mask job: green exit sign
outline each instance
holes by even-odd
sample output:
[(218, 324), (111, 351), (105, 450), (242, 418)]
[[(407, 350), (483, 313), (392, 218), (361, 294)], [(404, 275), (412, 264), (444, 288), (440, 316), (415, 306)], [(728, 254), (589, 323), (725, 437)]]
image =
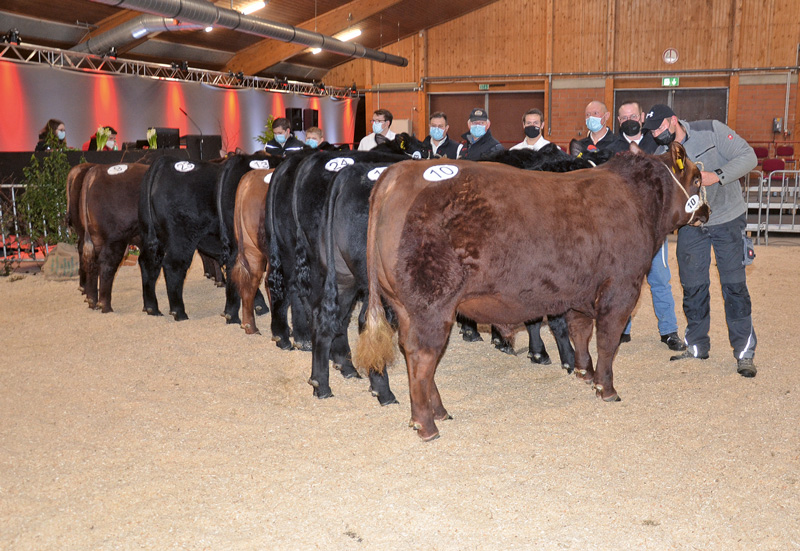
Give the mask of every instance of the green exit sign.
[(479, 84), (479, 90), (489, 90), (489, 84)]
[(679, 86), (679, 77), (663, 77), (662, 80), (662, 87), (675, 87)]

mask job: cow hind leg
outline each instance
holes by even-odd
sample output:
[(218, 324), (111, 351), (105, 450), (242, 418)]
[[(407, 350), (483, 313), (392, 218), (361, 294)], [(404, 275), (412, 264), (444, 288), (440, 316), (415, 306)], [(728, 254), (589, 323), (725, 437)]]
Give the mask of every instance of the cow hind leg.
[(99, 298), (98, 305), (102, 313), (107, 313), (112, 312), (111, 301), (113, 282), (119, 266), (123, 259), (127, 248), (127, 241), (121, 241), (119, 242), (110, 243), (99, 253)]
[(312, 351), (311, 338), (310, 315), (302, 300), (298, 295), (295, 290), (291, 290), (289, 296), (289, 300), (291, 307), (292, 333), (294, 338), (294, 348), (304, 351)]
[(89, 308), (96, 309), (98, 301), (98, 292), (99, 268), (97, 250), (91, 241), (84, 243), (82, 256), (83, 264), (86, 271), (86, 279), (84, 287), (85, 296), (85, 300), (88, 304)]
[(173, 316), (176, 321), (180, 321), (188, 319), (185, 309), (185, 305), (183, 299), (183, 293), (185, 278), (191, 264), (194, 248), (195, 247), (191, 247), (192, 254), (181, 254), (179, 250), (169, 251), (165, 254), (164, 267), (164, 276), (167, 289), (167, 294), (170, 307), (169, 313)]
[(504, 353), (511, 355), (515, 355), (515, 353), (511, 339), (504, 338), (498, 329), (493, 325), (491, 327), (492, 338), (491, 342), (497, 349)]
[(575, 373), (577, 377), (588, 383), (592, 383), (594, 376), (594, 371), (591, 357), (589, 353), (589, 343), (591, 339), (593, 331), (593, 320), (587, 315), (571, 310), (569, 314), (569, 332), (575, 347)]
[(143, 311), (149, 315), (158, 316), (162, 315), (159, 309), (157, 297), (155, 291), (156, 283), (161, 270), (163, 258), (163, 253), (156, 249), (143, 244), (140, 248), (140, 254), (138, 263), (142, 281)]
[(477, 322), (459, 314), (457, 316), (457, 320), (461, 326), (460, 332), (464, 341), (469, 342), (473, 342), (482, 341), (483, 339), (478, 331)]
[[(264, 315), (269, 312), (269, 308), (266, 300), (263, 294), (257, 286), (255, 294), (254, 305), (255, 314), (259, 316)], [(263, 279), (263, 272), (262, 277)]]
[(529, 347), (528, 356), (533, 364), (547, 365), (551, 365), (551, 360), (547, 352), (540, 333), (543, 318), (540, 318), (526, 322), (525, 326), (529, 337)]
[(569, 374), (573, 373), (575, 365), (575, 351), (570, 341), (568, 325), (565, 315), (548, 316), (548, 324), (556, 341), (562, 368), (566, 370)]
[(263, 277), (263, 271), (255, 269), (251, 274), (240, 262), (236, 262), (230, 278), (238, 288), (241, 297), (242, 311), (242, 320), (241, 325), (247, 334), (260, 334), (255, 322), (254, 307), (254, 298), (259, 286), (260, 282)]

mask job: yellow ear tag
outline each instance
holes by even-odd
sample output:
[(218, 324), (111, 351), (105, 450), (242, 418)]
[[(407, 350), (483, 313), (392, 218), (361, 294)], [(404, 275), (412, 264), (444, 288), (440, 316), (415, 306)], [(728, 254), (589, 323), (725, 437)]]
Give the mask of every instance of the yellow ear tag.
[(682, 160), (679, 158), (675, 160), (677, 165), (680, 170), (684, 170), (684, 166)]
[(581, 158), (583, 154), (583, 152), (579, 152), (581, 153), (578, 153), (577, 158)]

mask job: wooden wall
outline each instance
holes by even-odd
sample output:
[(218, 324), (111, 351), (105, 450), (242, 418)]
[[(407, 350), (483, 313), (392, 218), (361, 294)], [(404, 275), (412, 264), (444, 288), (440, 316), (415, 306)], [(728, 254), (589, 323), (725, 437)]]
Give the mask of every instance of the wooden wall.
[[(500, 0), (488, 6), (383, 48), (387, 52), (409, 58), (406, 69), (358, 59), (333, 69), (326, 77), (328, 83), (347, 86), (355, 82), (360, 88), (369, 90), (403, 83), (422, 88), (418, 93), (403, 92), (417, 114), (414, 128), (427, 128), (426, 93), (476, 91), (481, 83), (503, 84), (519, 90), (546, 91), (548, 77), (554, 81), (590, 77), (607, 79), (598, 99), (609, 101), (623, 80), (626, 88), (660, 88), (660, 75), (681, 74), (681, 86), (703, 87), (720, 85), (729, 88), (729, 124), (756, 132), (748, 139), (767, 142), (774, 137), (765, 123), (750, 119), (755, 116), (784, 117), (775, 100), (785, 103), (787, 67), (796, 66), (800, 38), (800, 2), (796, 0), (707, 0), (692, 2), (680, 0)], [(739, 75), (773, 76), (783, 74), (784, 85), (775, 84), (763, 90), (765, 95), (753, 94), (754, 87), (739, 91)], [(800, 107), (797, 103), (797, 70), (791, 75), (789, 119), (791, 135), (779, 137), (791, 141), (800, 131)], [(555, 127), (553, 137), (570, 138), (582, 122), (582, 112), (577, 120), (559, 121), (567, 126), (561, 134)], [(674, 47), (680, 55), (676, 63), (669, 65), (661, 59), (665, 49)], [(759, 113), (761, 97), (770, 98), (769, 114)], [(367, 94), (367, 111), (376, 105), (374, 98)], [(553, 126), (559, 117), (553, 112)], [(557, 95), (564, 97), (563, 86)]]

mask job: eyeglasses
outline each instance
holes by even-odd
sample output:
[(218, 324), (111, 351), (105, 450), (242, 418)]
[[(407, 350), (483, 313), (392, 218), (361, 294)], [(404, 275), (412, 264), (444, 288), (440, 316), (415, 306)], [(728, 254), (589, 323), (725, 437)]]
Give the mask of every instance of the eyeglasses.
[(387, 121), (385, 120), (380, 120), (374, 119), (370, 122), (375, 123), (383, 123)]
[(628, 120), (637, 120), (638, 122), (639, 116), (640, 115), (632, 115), (628, 116), (619, 116), (618, 118), (620, 122), (625, 122)]

